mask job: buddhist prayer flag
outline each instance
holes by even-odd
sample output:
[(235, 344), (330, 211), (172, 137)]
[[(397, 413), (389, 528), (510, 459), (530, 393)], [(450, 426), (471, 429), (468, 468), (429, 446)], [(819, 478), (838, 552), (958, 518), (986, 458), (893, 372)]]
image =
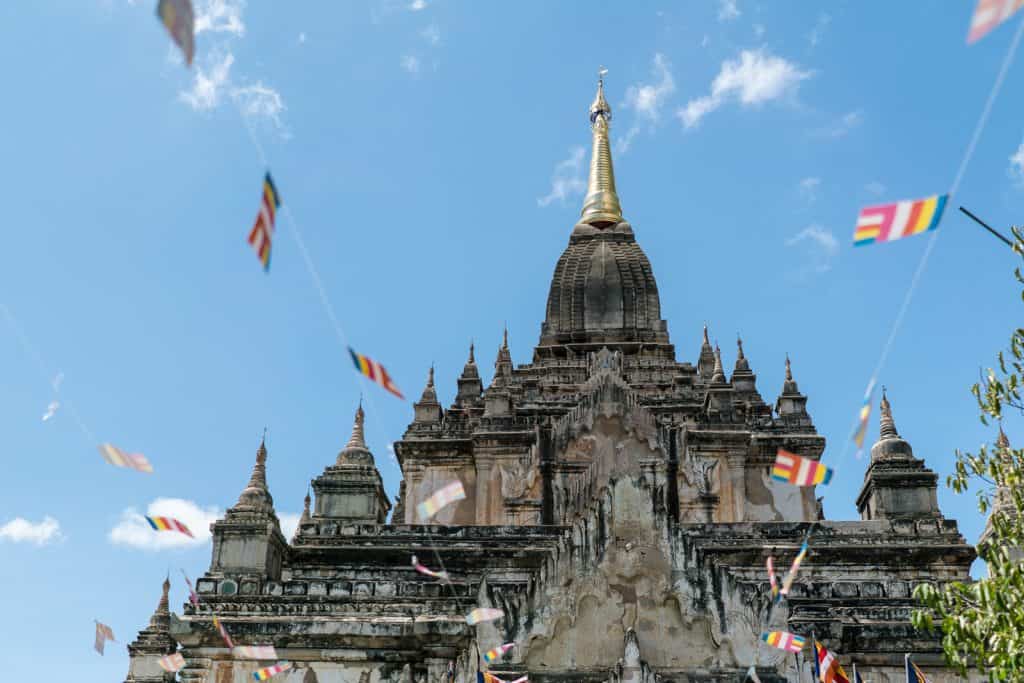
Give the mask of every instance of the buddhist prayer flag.
[(191, 65), (194, 54), (194, 13), (190, 0), (160, 0), (157, 7), (157, 15), (169, 32), (172, 38), (182, 51), (187, 65)]
[(235, 646), (232, 651), (234, 656), (239, 658), (263, 660), (275, 660), (278, 658), (275, 648), (270, 644), (265, 646)]
[(779, 447), (776, 460), (773, 466), (771, 475), (773, 479), (788, 482), (799, 486), (828, 485), (832, 475), (832, 469), (812, 459), (799, 456)]
[(507, 652), (514, 647), (514, 643), (506, 643), (487, 651), (483, 656), (485, 660), (488, 664), (492, 664), (496, 660), (502, 656)]
[(184, 534), (191, 538), (195, 538), (186, 525), (176, 519), (168, 517), (155, 517), (145, 516), (146, 520), (153, 529), (157, 531), (176, 531)]
[(1009, 19), (1011, 15), (1024, 6), (1024, 0), (979, 0), (972, 16), (969, 32), (967, 38), (967, 43), (971, 44), (983, 37), (997, 26)]
[(108, 443), (104, 443), (97, 448), (106, 462), (115, 466), (127, 468), (146, 473), (153, 473), (153, 468), (144, 455), (137, 453), (126, 453), (120, 449)]
[(417, 513), (420, 521), (426, 521), (430, 519), (443, 508), (451, 503), (456, 502), (465, 498), (465, 494), (461, 480), (456, 480), (431, 495), (428, 499), (417, 505)]
[(767, 571), (768, 573), (772, 599), (775, 600), (779, 594), (779, 589), (773, 563), (773, 558), (769, 556), (766, 562)]
[(860, 412), (858, 425), (854, 433), (852, 438), (858, 448), (857, 457), (861, 454), (868, 425), (875, 382), (873, 377), (869, 382)]
[(907, 683), (930, 683), (926, 676), (924, 674), (910, 658), (909, 654), (905, 655), (906, 677)]
[(443, 571), (438, 572), (431, 570), (418, 562), (418, 558), (414, 555), (412, 558), (412, 565), (416, 571), (427, 576), (443, 580), (448, 580), (449, 576), (447, 572)]
[(280, 198), (269, 172), (267, 172), (264, 181), (260, 207), (257, 218), (248, 238), (248, 242), (253, 248), (262, 264), (265, 271), (269, 270), (271, 254), (271, 244), (275, 226), (276, 212), (281, 203)]
[(291, 668), (291, 663), (287, 662), (283, 662), (273, 666), (260, 669), (253, 673), (254, 680), (261, 681), (267, 680), (279, 673), (281, 673)]
[(854, 237), (854, 246), (860, 246), (880, 242), (889, 241), (932, 230), (938, 227), (948, 195), (937, 195), (917, 200), (907, 200), (889, 204), (869, 207), (862, 209), (858, 217)]
[(162, 657), (159, 661), (159, 665), (164, 671), (171, 672), (176, 672), (185, 667), (185, 660), (181, 653), (175, 653)]
[(796, 576), (798, 570), (803, 560), (809, 551), (808, 540), (805, 539), (797, 555), (793, 561), (789, 571), (784, 579), (783, 584), (780, 590), (780, 596), (788, 594)]
[(212, 620), (214, 625), (218, 630), (227, 647), (233, 650), (234, 646), (233, 642), (228, 632), (223, 624), (216, 615)]
[(505, 616), (502, 610), (490, 608), (474, 608), (466, 618), (466, 623), (471, 626), (479, 623), (496, 620)]
[(764, 642), (778, 649), (785, 650), (792, 653), (798, 653), (803, 649), (805, 642), (804, 638), (788, 632), (780, 631), (772, 631), (762, 633), (761, 638)]
[(486, 683), (525, 683), (528, 679), (528, 675), (525, 675), (511, 681), (507, 681), (489, 672), (483, 672), (482, 677)]
[(199, 606), (199, 598), (194, 588), (192, 583), (182, 568), (182, 573), (185, 581), (187, 585), (189, 593), (189, 599), (192, 604), (197, 607)]
[(100, 655), (104, 655), (104, 647), (107, 640), (115, 642), (116, 640), (110, 627), (100, 622), (96, 621), (95, 624), (95, 636), (94, 647)]
[(822, 683), (850, 683), (850, 681), (834, 654), (815, 640), (813, 644), (817, 665), (819, 678)]
[(383, 388), (397, 397), (404, 400), (404, 397), (394, 384), (384, 367), (368, 357), (358, 353), (349, 347), (349, 351), (355, 366), (358, 371), (365, 376), (381, 385)]

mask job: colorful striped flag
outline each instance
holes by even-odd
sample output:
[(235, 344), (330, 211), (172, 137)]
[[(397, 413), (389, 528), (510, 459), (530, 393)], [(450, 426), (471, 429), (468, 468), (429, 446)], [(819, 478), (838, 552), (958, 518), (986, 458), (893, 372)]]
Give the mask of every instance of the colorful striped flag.
[(283, 662), (276, 665), (260, 669), (253, 673), (254, 680), (261, 681), (267, 680), (279, 673), (286, 671), (292, 667), (291, 663), (287, 662)]
[(104, 443), (97, 448), (107, 463), (120, 467), (132, 469), (140, 472), (149, 473), (153, 473), (153, 468), (144, 455), (137, 453), (126, 453), (120, 449), (108, 443)]
[(524, 675), (511, 681), (507, 681), (489, 672), (483, 672), (482, 676), (486, 683), (525, 683), (528, 679), (528, 675)]
[(174, 518), (158, 516), (152, 517), (148, 516), (144, 516), (146, 520), (153, 529), (157, 531), (177, 531), (186, 535), (191, 538), (195, 538), (192, 533), (185, 524)]
[(360, 373), (379, 384), (386, 390), (404, 401), (404, 397), (394, 384), (384, 367), (368, 357), (358, 353), (350, 347), (348, 349), (356, 368)]
[(805, 638), (799, 636), (785, 631), (771, 631), (762, 633), (761, 640), (770, 645), (778, 649), (785, 650), (792, 653), (797, 653), (801, 651), (805, 645)]
[(819, 677), (822, 683), (850, 683), (850, 681), (834, 654), (815, 640), (813, 643), (819, 673)]
[(466, 618), (466, 623), (471, 626), (482, 622), (491, 621), (501, 618), (505, 615), (502, 610), (490, 608), (474, 608)]
[(489, 665), (502, 656), (507, 652), (514, 647), (514, 643), (506, 643), (491, 649), (484, 653), (484, 659)]
[(450, 483), (434, 493), (429, 498), (417, 505), (417, 512), (418, 516), (421, 521), (426, 521), (430, 519), (443, 508), (451, 503), (456, 502), (465, 498), (465, 493), (460, 479)]
[(110, 627), (98, 621), (95, 621), (95, 636), (94, 647), (101, 656), (104, 654), (104, 647), (107, 640), (114, 642), (117, 642)]
[(171, 672), (176, 672), (185, 667), (185, 659), (181, 653), (176, 653), (162, 657), (158, 662), (160, 666), (164, 671)]
[(419, 563), (417, 556), (413, 555), (412, 558), (412, 565), (417, 572), (430, 577), (448, 581), (449, 577), (448, 572), (442, 571), (436, 572)]
[(779, 593), (779, 589), (773, 563), (773, 559), (770, 555), (766, 560), (766, 565), (769, 578), (772, 599), (775, 600)]
[(260, 208), (257, 218), (248, 238), (248, 242), (253, 248), (261, 262), (265, 271), (269, 271), (272, 238), (275, 227), (276, 212), (281, 203), (280, 198), (269, 172), (266, 172), (264, 182)]
[(218, 630), (227, 647), (230, 649), (234, 650), (234, 644), (226, 628), (216, 615), (212, 619), (214, 625)]
[(979, 0), (972, 17), (966, 43), (971, 44), (983, 37), (997, 26), (1009, 19), (1011, 15), (1024, 6), (1024, 0)]
[(773, 479), (787, 482), (800, 486), (828, 485), (832, 475), (832, 469), (812, 459), (799, 456), (779, 447), (776, 460), (773, 466), (771, 475)]
[(192, 604), (197, 607), (199, 606), (199, 599), (198, 595), (194, 589), (193, 585), (189, 578), (182, 569), (181, 571), (188, 588), (189, 594), (189, 599)]
[(854, 246), (860, 246), (880, 242), (891, 241), (937, 228), (949, 195), (935, 195), (924, 199), (899, 201), (894, 203), (863, 208), (858, 216), (854, 237)]
[(864, 441), (867, 430), (871, 408), (875, 379), (871, 378), (868, 385), (860, 412), (858, 425), (852, 437), (857, 447), (857, 458), (861, 456)]
[(787, 595), (795, 579), (799, 568), (809, 551), (808, 540), (805, 538), (799, 552), (794, 559), (788, 572), (784, 579), (782, 586), (779, 592), (780, 596)]
[(190, 66), (193, 60), (194, 52), (194, 13), (190, 0), (160, 0), (157, 7), (157, 15), (169, 32), (172, 38), (182, 51), (187, 65)]
[(906, 678), (907, 683), (931, 683), (925, 675), (910, 658), (909, 654), (905, 655)]
[(232, 650), (234, 656), (240, 658), (263, 660), (274, 660), (278, 658), (274, 646), (270, 645), (262, 646), (235, 646)]

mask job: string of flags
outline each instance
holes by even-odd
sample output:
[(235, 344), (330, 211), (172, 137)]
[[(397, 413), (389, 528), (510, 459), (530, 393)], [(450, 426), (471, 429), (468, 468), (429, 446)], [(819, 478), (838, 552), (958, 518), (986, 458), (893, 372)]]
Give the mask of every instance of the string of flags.
[(793, 653), (798, 653), (803, 649), (806, 643), (806, 639), (800, 636), (784, 631), (768, 631), (762, 633), (761, 638), (762, 641), (773, 647)]
[(110, 464), (119, 467), (126, 468), (145, 473), (152, 473), (153, 469), (151, 465), (144, 455), (140, 453), (127, 453), (119, 448), (108, 443), (104, 443), (97, 448), (105, 461)]
[(175, 531), (183, 534), (193, 539), (194, 536), (187, 526), (179, 520), (173, 518), (161, 516), (143, 516), (152, 528), (157, 531)]
[(198, 607), (199, 605), (199, 597), (194, 588), (192, 583), (187, 575), (182, 568), (181, 571), (188, 588), (189, 596), (189, 600), (193, 606)]
[(228, 648), (233, 650), (235, 646), (226, 628), (217, 616), (215, 614), (212, 619), (214, 625), (218, 630), (220, 635)]
[(106, 641), (116, 642), (112, 629), (109, 626), (98, 621), (95, 621), (95, 636), (94, 649), (102, 656), (104, 653), (104, 649)]
[(282, 662), (272, 666), (263, 668), (262, 668), (253, 673), (254, 680), (261, 681), (267, 680), (278, 674), (288, 670), (292, 667), (292, 664), (288, 662)]
[(514, 643), (505, 643), (489, 650), (483, 655), (485, 661), (489, 664), (491, 664), (502, 656), (514, 647)]
[(264, 645), (260, 646), (235, 646), (232, 650), (233, 655), (240, 658), (260, 660), (274, 660), (278, 659), (275, 647), (271, 645)]
[(448, 580), (449, 576), (447, 572), (443, 571), (433, 571), (419, 563), (417, 556), (413, 555), (412, 558), (412, 565), (417, 572), (430, 577), (442, 580)]
[(438, 512), (449, 504), (465, 499), (465, 494), (463, 486), (460, 480), (455, 480), (434, 493), (424, 501), (417, 505), (417, 514), (420, 521), (428, 521)]
[(481, 623), (495, 620), (503, 617), (505, 613), (501, 610), (492, 608), (474, 608), (466, 617), (466, 623), (471, 626)]
[(809, 540), (805, 538), (797, 555), (794, 559), (790, 568), (785, 577), (779, 592), (779, 597), (788, 595), (789, 592), (795, 579), (801, 563), (809, 551)]
[(269, 271), (273, 233), (275, 228), (276, 212), (282, 202), (268, 170), (265, 175), (260, 206), (255, 223), (248, 237), (248, 242), (256, 253), (265, 271)]
[(971, 19), (970, 27), (966, 43), (971, 44), (983, 37), (999, 25), (1006, 21), (1017, 11), (1024, 6), (1024, 0), (979, 0)]
[(839, 663), (836, 656), (815, 639), (813, 642), (814, 656), (814, 664), (817, 678), (824, 683), (850, 683), (850, 680)]
[(799, 456), (779, 447), (777, 453), (776, 460), (772, 468), (771, 477), (776, 480), (790, 483), (801, 486), (827, 485), (830, 481), (833, 473), (832, 469), (812, 459)]
[(377, 362), (366, 356), (358, 353), (350, 347), (348, 349), (357, 370), (362, 374), (380, 385), (386, 390), (400, 399), (404, 400), (404, 397), (395, 385), (384, 367)]
[(778, 599), (779, 589), (773, 563), (773, 559), (770, 555), (766, 561), (766, 566), (769, 578), (772, 602)]
[(514, 680), (508, 681), (497, 676), (489, 672), (483, 672), (479, 674), (478, 679), (487, 683), (526, 683), (528, 680), (528, 675), (524, 675)]
[(175, 653), (161, 657), (158, 663), (163, 670), (169, 672), (174, 673), (185, 667), (185, 659), (181, 653)]
[(867, 431), (872, 402), (875, 383), (874, 377), (869, 382), (865, 394), (863, 403), (859, 415), (859, 421), (852, 438), (857, 447), (857, 457), (861, 457), (864, 442)]

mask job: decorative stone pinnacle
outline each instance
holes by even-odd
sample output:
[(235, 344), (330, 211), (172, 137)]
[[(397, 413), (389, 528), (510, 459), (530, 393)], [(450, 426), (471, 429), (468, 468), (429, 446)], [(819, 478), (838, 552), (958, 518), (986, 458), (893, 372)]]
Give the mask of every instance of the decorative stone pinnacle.
[(429, 370), (427, 383), (420, 399), (419, 403), (437, 403), (437, 398), (434, 381), (434, 365), (432, 364)]
[(791, 368), (791, 362), (787, 352), (785, 359), (785, 381), (793, 381), (793, 378)]
[(737, 336), (738, 355), (738, 359), (742, 360), (745, 358), (743, 350), (743, 345), (741, 337)]
[(467, 363), (470, 364), (475, 364), (475, 360), (474, 343), (471, 341), (469, 349), (469, 357)]
[[(346, 445), (345, 450), (352, 448), (356, 448), (366, 450), (367, 448), (365, 441), (364, 430), (364, 426), (365, 414), (360, 403), (355, 414), (353, 429), (349, 440)], [(432, 386), (432, 383), (427, 385)]]
[(149, 630), (164, 633), (169, 632), (169, 617), (170, 613), (169, 606), (169, 596), (170, 582), (168, 576), (162, 584), (162, 594), (157, 607), (150, 619)]
[(506, 350), (509, 348), (508, 343), (508, 328), (506, 324), (503, 331), (503, 336), (502, 349)]
[(257, 451), (256, 459), (249, 482), (240, 494), (237, 505), (240, 506), (260, 508), (271, 506), (273, 502), (266, 481), (266, 470), (267, 452), (264, 436)]
[(720, 349), (716, 342), (714, 354), (715, 360), (711, 383), (725, 383), (726, 381), (722, 364)]
[(887, 398), (886, 389), (887, 388), (883, 387), (880, 408), (880, 440), (895, 438), (899, 438), (894, 422), (892, 414), (891, 405)]
[(710, 348), (710, 344), (708, 332), (708, 327), (706, 323), (703, 326), (703, 332), (702, 345)]

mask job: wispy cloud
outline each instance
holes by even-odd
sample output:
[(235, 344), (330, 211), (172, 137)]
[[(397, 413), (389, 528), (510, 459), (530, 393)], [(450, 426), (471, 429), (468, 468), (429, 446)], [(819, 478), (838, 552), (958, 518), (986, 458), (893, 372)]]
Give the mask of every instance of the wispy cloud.
[(430, 24), (421, 31), (421, 36), (432, 46), (438, 46), (441, 42), (441, 33), (439, 27), (435, 24)]
[(816, 47), (820, 42), (827, 28), (831, 22), (831, 16), (828, 14), (823, 12), (819, 14), (815, 24), (808, 35), (808, 39), (809, 43), (812, 48)]
[(741, 13), (736, 0), (719, 0), (718, 21), (731, 21), (740, 17)]
[(47, 515), (42, 521), (35, 523), (21, 517), (17, 517), (0, 526), (0, 541), (5, 541), (17, 543), (27, 543), (42, 546), (62, 539), (59, 521)]
[(839, 250), (839, 244), (832, 231), (816, 224), (812, 224), (786, 240), (785, 245), (792, 248), (801, 247), (805, 249), (808, 261), (802, 273), (812, 272), (820, 274), (829, 271)]
[(812, 137), (826, 139), (838, 139), (846, 136), (853, 130), (861, 125), (863, 121), (863, 112), (860, 110), (854, 110), (843, 115), (828, 125), (814, 130), (811, 133)]
[(556, 164), (552, 178), (551, 190), (549, 194), (537, 200), (539, 206), (545, 207), (556, 201), (563, 203), (571, 196), (582, 194), (587, 187), (583, 177), (583, 167), (585, 151), (582, 146), (571, 147), (569, 157)]
[(876, 196), (879, 196), (885, 193), (886, 189), (887, 189), (885, 185), (880, 182), (876, 181), (871, 181), (865, 185), (864, 189), (869, 193)]
[(215, 108), (220, 102), (230, 79), (230, 71), (234, 61), (234, 56), (229, 52), (218, 56), (212, 57), (206, 66), (194, 65), (195, 73), (192, 86), (189, 90), (180, 92), (178, 97), (196, 111), (205, 111)]
[(759, 49), (742, 51), (737, 59), (723, 62), (718, 74), (712, 82), (710, 94), (692, 100), (677, 111), (677, 115), (687, 129), (697, 126), (704, 117), (733, 98), (745, 107), (757, 106), (773, 100), (795, 95), (801, 82), (811, 77), (813, 72), (803, 70), (792, 62)]
[(1019, 187), (1024, 187), (1024, 143), (1023, 141), (1009, 158), (1010, 165), (1008, 171), (1009, 177), (1014, 180)]
[(414, 11), (420, 11), (426, 8), (427, 4), (426, 0), (414, 0), (408, 6), (409, 10)]
[(199, 546), (209, 541), (211, 537), (209, 526), (224, 514), (216, 507), (201, 507), (193, 501), (177, 498), (157, 498), (147, 506), (146, 515), (171, 517), (179, 520), (187, 526), (194, 536), (194, 539), (177, 532), (158, 532), (153, 530), (143, 516), (134, 508), (128, 508), (122, 511), (120, 519), (108, 534), (108, 539), (111, 543), (144, 550), (159, 550)]
[(813, 202), (817, 197), (817, 192), (821, 184), (821, 179), (817, 177), (806, 177), (801, 180), (798, 185), (798, 189), (801, 196), (808, 201)]
[(286, 107), (280, 94), (275, 90), (265, 85), (261, 81), (249, 86), (234, 88), (231, 92), (232, 97), (235, 98), (244, 116), (256, 119), (265, 119), (273, 123), (276, 128), (286, 133), (280, 116)]
[(402, 68), (411, 74), (418, 74), (421, 69), (421, 64), (419, 59), (412, 55), (405, 55), (401, 57), (400, 64)]
[(640, 82), (629, 86), (626, 91), (625, 107), (635, 112), (636, 120), (623, 136), (616, 140), (616, 150), (620, 153), (626, 153), (642, 126), (646, 125), (653, 129), (659, 121), (666, 101), (675, 91), (675, 84), (667, 58), (662, 53), (656, 53), (653, 59), (653, 83)]
[(198, 35), (207, 31), (215, 33), (226, 33), (236, 36), (242, 36), (245, 32), (245, 27), (242, 16), (245, 6), (245, 0), (199, 0), (195, 5), (195, 34)]

